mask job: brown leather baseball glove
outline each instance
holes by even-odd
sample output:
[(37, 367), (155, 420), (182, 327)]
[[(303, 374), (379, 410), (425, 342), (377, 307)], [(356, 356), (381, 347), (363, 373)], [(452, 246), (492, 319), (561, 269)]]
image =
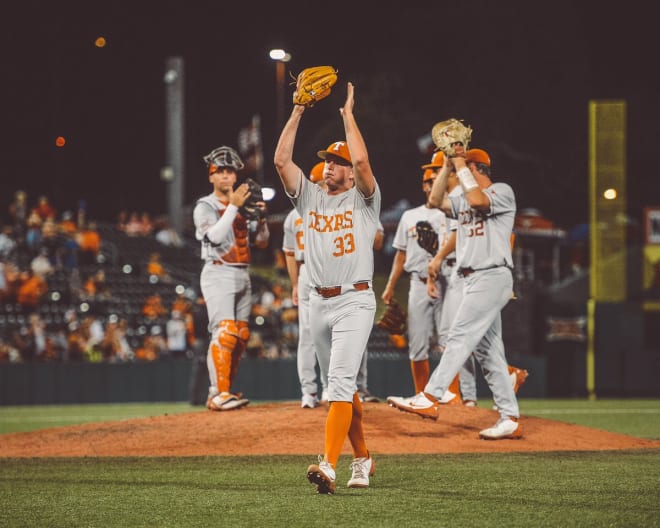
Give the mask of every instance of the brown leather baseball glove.
[(377, 322), (376, 325), (383, 330), (393, 335), (400, 335), (404, 333), (406, 329), (406, 313), (396, 300), (397, 299), (392, 298), (385, 311)]
[(293, 95), (293, 103), (299, 105), (310, 107), (320, 100), (330, 95), (331, 89), (337, 81), (338, 75), (338, 71), (331, 66), (318, 66), (303, 69), (295, 79), (296, 88)]
[(472, 132), (472, 128), (463, 124), (462, 122), (454, 118), (452, 118), (435, 124), (432, 129), (432, 138), (437, 150), (441, 150), (446, 156), (451, 157), (455, 155), (454, 145), (461, 144), (467, 151), (471, 138)]

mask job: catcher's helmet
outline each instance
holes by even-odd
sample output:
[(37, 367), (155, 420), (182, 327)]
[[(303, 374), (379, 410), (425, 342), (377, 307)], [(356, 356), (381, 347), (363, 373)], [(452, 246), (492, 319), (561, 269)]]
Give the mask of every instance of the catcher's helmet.
[(466, 162), (472, 162), (485, 164), (489, 167), (491, 166), (491, 162), (490, 157), (487, 152), (481, 149), (477, 148), (473, 148), (468, 150), (466, 154)]
[(338, 141), (329, 145), (326, 150), (322, 150), (317, 152), (318, 157), (325, 160), (328, 155), (332, 156), (332, 157), (341, 159), (348, 163), (352, 168), (352, 162), (349, 150), (346, 141)]
[(444, 164), (444, 153), (441, 151), (436, 151), (433, 156), (430, 163), (421, 166), (422, 169), (430, 169), (441, 168)]
[(318, 162), (312, 169), (310, 173), (310, 182), (316, 183), (324, 179), (323, 174), (324, 167), (325, 163), (323, 162)]
[(215, 149), (205, 156), (203, 158), (208, 167), (210, 172), (214, 172), (217, 168), (228, 167), (238, 171), (244, 168), (244, 164), (238, 154), (233, 148), (226, 146), (222, 146)]

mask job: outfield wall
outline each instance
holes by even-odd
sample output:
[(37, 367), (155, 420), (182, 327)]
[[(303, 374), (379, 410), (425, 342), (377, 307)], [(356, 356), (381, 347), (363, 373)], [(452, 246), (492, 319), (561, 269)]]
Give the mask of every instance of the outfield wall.
[[(205, 364), (191, 360), (165, 360), (149, 363), (112, 364), (96, 363), (46, 363), (0, 364), (0, 405), (21, 405), (85, 403), (185, 401), (200, 405), (205, 398), (208, 382)], [(253, 400), (287, 400), (300, 398), (299, 386), (295, 359), (272, 360), (246, 358), (242, 361), (233, 390), (240, 391)], [(408, 360), (403, 354), (393, 358), (375, 358), (368, 361), (369, 392), (382, 398), (392, 395), (413, 395), (413, 387)], [(521, 358), (515, 360), (515, 365), (529, 370), (530, 376), (519, 392), (521, 397), (547, 397), (545, 360), (540, 358)], [(480, 375), (478, 381), (479, 398), (490, 398), (490, 393), (483, 379)], [(433, 368), (438, 361), (432, 361)]]

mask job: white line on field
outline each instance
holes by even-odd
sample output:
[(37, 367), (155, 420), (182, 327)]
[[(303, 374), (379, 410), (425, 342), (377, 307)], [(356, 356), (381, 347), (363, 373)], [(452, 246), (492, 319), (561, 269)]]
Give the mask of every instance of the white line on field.
[(53, 415), (43, 416), (12, 416), (4, 417), (0, 416), (0, 422), (67, 422), (72, 421), (76, 422), (83, 421), (98, 421), (121, 420), (133, 418), (137, 418), (150, 417), (148, 416), (141, 415), (131, 416), (123, 416), (119, 417), (114, 415), (98, 416), (97, 415), (91, 416), (86, 415), (82, 416), (63, 415), (61, 416)]
[(660, 413), (660, 409), (582, 409), (540, 409), (527, 412), (527, 414), (559, 414), (557, 415), (566, 414), (612, 414), (656, 414)]

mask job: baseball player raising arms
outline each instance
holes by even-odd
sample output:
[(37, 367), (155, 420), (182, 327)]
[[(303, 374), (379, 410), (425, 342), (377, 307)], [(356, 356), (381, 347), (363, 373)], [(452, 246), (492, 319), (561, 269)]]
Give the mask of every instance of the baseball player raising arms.
[[(248, 404), (249, 400), (229, 391), (238, 371), (239, 362), (247, 344), (250, 333), (248, 323), (252, 301), (251, 283), (248, 271), (250, 260), (250, 241), (253, 232), (255, 246), (262, 248), (267, 247), (270, 234), (265, 218), (249, 221), (238, 211), (250, 195), (249, 186), (245, 182), (234, 189), (238, 171), (245, 167), (236, 151), (229, 146), (220, 146), (204, 157), (213, 191), (198, 200), (193, 211), (196, 238), (201, 242), (201, 258), (205, 261), (200, 278), (200, 286), (207, 308), (211, 336), (207, 357), (210, 383), (207, 406), (210, 410), (221, 411), (236, 409)], [(258, 204), (265, 211), (265, 202)]]
[(354, 86), (349, 82), (344, 106), (340, 109), (346, 140), (334, 142), (325, 150), (318, 152), (319, 157), (325, 160), (323, 175), (327, 186), (327, 191), (309, 181), (292, 158), (296, 135), (305, 107), (296, 103), (280, 136), (274, 158), (275, 166), (285, 189), (304, 222), (305, 263), (312, 288), (310, 298), (312, 336), (320, 364), (327, 361), (329, 406), (325, 427), (325, 442), (324, 455), (319, 457), (319, 463), (308, 466), (307, 477), (320, 493), (334, 493), (337, 463), (347, 434), (353, 450), (352, 475), (347, 487), (364, 488), (369, 487), (369, 478), (376, 469), (366, 445), (362, 424), (362, 404), (357, 393), (356, 378), (374, 321), (376, 301), (372, 286), (374, 266), (373, 246), (381, 209), (381, 194), (370, 165), (367, 150), (354, 116)]
[[(507, 183), (492, 183), (490, 176), (490, 166), (470, 158), (461, 145), (455, 147), (456, 156), (447, 158), (435, 181), (429, 198), (432, 205), (439, 207), (450, 217), (458, 220), (456, 244), (457, 271), (463, 278), (463, 296), (451, 324), (442, 357), (423, 391), (410, 398), (389, 398), (389, 403), (401, 410), (437, 420), (439, 414), (438, 401), (473, 351), (481, 366), (501, 417), (495, 425), (480, 432), (480, 437), (486, 439), (518, 438), (522, 436), (517, 399), (510, 381), (502, 338), (501, 310), (511, 299), (513, 280), (511, 271), (513, 267), (510, 240), (516, 209), (515, 194)], [(447, 196), (448, 177), (457, 177), (464, 192), (457, 196)]]

